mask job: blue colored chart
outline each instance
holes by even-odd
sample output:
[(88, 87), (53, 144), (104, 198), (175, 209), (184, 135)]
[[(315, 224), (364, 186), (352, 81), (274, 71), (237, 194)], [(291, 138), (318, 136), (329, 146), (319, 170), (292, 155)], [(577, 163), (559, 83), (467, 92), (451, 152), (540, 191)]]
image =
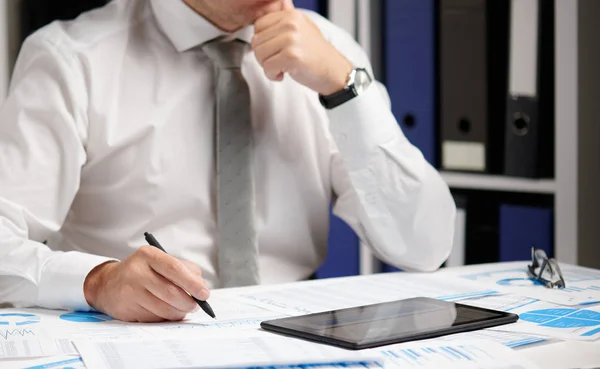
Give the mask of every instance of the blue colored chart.
[(95, 323), (109, 321), (114, 320), (113, 318), (107, 315), (97, 312), (69, 312), (71, 313), (62, 314), (60, 317), (61, 320), (83, 323)]
[(0, 315), (0, 326), (8, 326), (12, 325), (19, 326), (34, 324), (40, 322), (40, 316), (34, 314), (22, 313), (4, 313)]
[(71, 359), (65, 360), (39, 365), (28, 367), (25, 369), (67, 369), (84, 368), (84, 364), (82, 358), (75, 358)]
[(20, 338), (31, 337), (35, 337), (35, 331), (28, 329), (18, 328), (20, 329), (0, 329), (0, 339), (4, 340), (8, 340), (13, 338), (14, 337)]
[(506, 278), (508, 279), (502, 279), (495, 282), (499, 285), (504, 286), (525, 286), (542, 285), (544, 284), (540, 282), (534, 278)]
[(570, 328), (587, 327), (600, 326), (600, 312), (595, 311), (570, 308), (552, 308), (550, 309), (535, 310), (520, 314), (520, 319), (537, 324), (540, 326), (554, 328)]

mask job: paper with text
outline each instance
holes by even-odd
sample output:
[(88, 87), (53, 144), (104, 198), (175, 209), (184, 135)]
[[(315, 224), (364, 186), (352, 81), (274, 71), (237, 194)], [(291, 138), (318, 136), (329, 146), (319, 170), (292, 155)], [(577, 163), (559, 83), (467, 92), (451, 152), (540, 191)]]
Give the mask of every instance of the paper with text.
[(0, 359), (29, 358), (51, 356), (64, 354), (69, 355), (78, 354), (68, 339), (54, 339), (45, 334), (42, 330), (34, 328), (0, 328)]
[(240, 297), (253, 304), (263, 306), (268, 309), (290, 315), (299, 315), (397, 300), (415, 297), (432, 297), (444, 300), (458, 300), (467, 298), (494, 295), (496, 291), (488, 289), (462, 281), (447, 281), (434, 275), (429, 275), (406, 273), (389, 273), (362, 277), (357, 277), (319, 281), (312, 283), (303, 283), (296, 286), (276, 286), (259, 290), (251, 293), (242, 292)]
[(352, 351), (280, 336), (252, 337), (185, 340), (181, 339), (134, 341), (101, 341), (83, 340), (75, 341), (75, 345), (82, 357), (86, 366), (99, 369), (122, 368), (122, 369), (135, 368), (235, 368), (282, 365), (354, 363), (382, 363), (382, 356), (375, 352)]
[(511, 348), (517, 348), (547, 341), (546, 338), (518, 332), (508, 332), (491, 329), (485, 329), (476, 331), (460, 333), (442, 337), (439, 339), (444, 341), (467, 340), (478, 340), (482, 339), (495, 342)]

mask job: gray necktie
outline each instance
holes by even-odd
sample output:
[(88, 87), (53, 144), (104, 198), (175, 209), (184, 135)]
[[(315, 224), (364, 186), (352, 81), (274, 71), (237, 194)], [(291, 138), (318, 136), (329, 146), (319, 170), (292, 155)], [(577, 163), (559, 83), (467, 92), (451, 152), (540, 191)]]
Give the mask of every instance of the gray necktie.
[(213, 40), (202, 46), (203, 50), (213, 63), (216, 73), (216, 123), (215, 130), (217, 182), (217, 203), (219, 236), (218, 247), (218, 273), (222, 288), (259, 284), (258, 253), (258, 245), (254, 219), (255, 201), (252, 168), (253, 146), (249, 88), (241, 72), (242, 59), (248, 45), (240, 40), (229, 41)]

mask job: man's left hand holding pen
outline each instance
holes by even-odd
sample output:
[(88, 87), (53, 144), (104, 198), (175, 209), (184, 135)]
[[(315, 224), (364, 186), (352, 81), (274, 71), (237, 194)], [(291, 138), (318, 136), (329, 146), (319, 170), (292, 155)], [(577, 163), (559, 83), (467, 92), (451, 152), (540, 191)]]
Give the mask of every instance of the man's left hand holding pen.
[(152, 246), (143, 246), (125, 260), (118, 262), (113, 261), (102, 264), (93, 269), (86, 278), (84, 284), (84, 294), (88, 304), (95, 309), (111, 316), (116, 319), (129, 322), (154, 322), (183, 320), (187, 313), (198, 311), (199, 306), (192, 296), (202, 301), (208, 300), (210, 293), (208, 287), (202, 277), (202, 272), (196, 264), (178, 259)]

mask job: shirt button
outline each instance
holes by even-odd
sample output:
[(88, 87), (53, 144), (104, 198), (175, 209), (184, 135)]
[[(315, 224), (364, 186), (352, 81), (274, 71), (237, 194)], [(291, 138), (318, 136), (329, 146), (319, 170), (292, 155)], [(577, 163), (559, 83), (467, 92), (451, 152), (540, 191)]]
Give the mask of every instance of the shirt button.
[(347, 141), (347, 137), (345, 133), (344, 135), (343, 133), (338, 135), (338, 142), (341, 143), (345, 143)]

